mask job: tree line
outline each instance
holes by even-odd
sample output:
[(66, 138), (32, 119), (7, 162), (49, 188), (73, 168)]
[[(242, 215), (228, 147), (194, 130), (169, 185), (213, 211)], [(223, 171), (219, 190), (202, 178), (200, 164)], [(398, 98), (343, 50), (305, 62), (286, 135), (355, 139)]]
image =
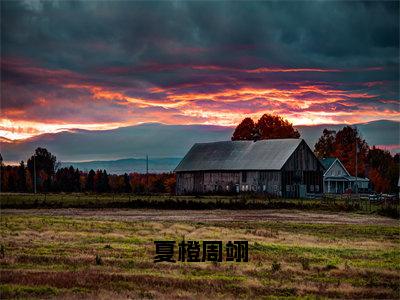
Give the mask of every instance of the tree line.
[[(110, 192), (119, 193), (142, 193), (146, 192), (157, 193), (174, 193), (176, 181), (174, 173), (148, 174), (133, 173), (121, 175), (108, 174), (105, 170), (91, 170), (87, 173), (72, 167), (60, 168), (56, 158), (46, 148), (37, 148), (34, 154), (27, 161), (26, 166), (23, 160), (18, 166), (4, 166), (0, 153), (1, 177), (1, 192), (34, 192), (34, 175), (36, 171), (36, 186), (38, 192), (87, 192), (106, 193)], [(393, 156), (390, 152), (369, 145), (360, 135), (356, 127), (347, 126), (337, 132), (332, 130), (324, 129), (321, 136), (313, 149), (318, 158), (336, 157), (341, 161), (352, 176), (356, 175), (356, 164), (355, 159), (357, 150), (357, 176), (362, 177), (369, 177), (374, 191), (385, 193), (396, 192), (399, 178), (399, 153)], [(245, 118), (235, 129), (231, 140), (249, 140), (287, 138), (300, 138), (300, 133), (294, 128), (292, 124), (280, 116), (265, 114), (255, 123), (251, 118)]]
[[(397, 191), (397, 186), (399, 178), (399, 153), (393, 155), (388, 151), (377, 148), (374, 146), (370, 147), (366, 141), (361, 137), (356, 127), (347, 126), (337, 132), (332, 130), (324, 129), (322, 134), (314, 147), (314, 152), (318, 158), (323, 159), (323, 158), (334, 157), (338, 158), (352, 176), (356, 176), (356, 150), (357, 152), (357, 176), (369, 178), (375, 191), (385, 193)], [(244, 118), (236, 128), (231, 138), (233, 140), (246, 140), (294, 138), (300, 138), (300, 133), (294, 128), (292, 124), (280, 116), (268, 114), (264, 114), (256, 123), (250, 118)]]
[(34, 155), (29, 158), (26, 164), (22, 160), (18, 166), (3, 165), (3, 160), (0, 153), (1, 192), (34, 192), (36, 183), (36, 190), (41, 193), (56, 192), (62, 192), (115, 193), (174, 193), (175, 189), (175, 177), (173, 173), (149, 174), (134, 173), (119, 175), (113, 174), (109, 174), (104, 170), (91, 170), (87, 172), (74, 168), (73, 166), (60, 168), (60, 163), (57, 162), (56, 156), (52, 155), (46, 148), (37, 148)]

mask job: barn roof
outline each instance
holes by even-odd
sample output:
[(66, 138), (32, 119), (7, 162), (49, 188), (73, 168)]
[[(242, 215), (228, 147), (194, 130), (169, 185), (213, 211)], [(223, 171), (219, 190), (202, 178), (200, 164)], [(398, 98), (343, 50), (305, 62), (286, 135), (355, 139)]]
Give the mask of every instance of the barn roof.
[(208, 143), (198, 143), (193, 146), (176, 168), (174, 172), (193, 171), (220, 170), (280, 170), (292, 154), (303, 140), (301, 139), (275, 139), (271, 140), (260, 140), (256, 142), (252, 141), (227, 141)]
[(331, 167), (331, 166), (336, 160), (338, 158), (334, 157), (330, 157), (326, 158), (320, 159), (320, 161), (324, 167), (326, 171), (327, 170)]

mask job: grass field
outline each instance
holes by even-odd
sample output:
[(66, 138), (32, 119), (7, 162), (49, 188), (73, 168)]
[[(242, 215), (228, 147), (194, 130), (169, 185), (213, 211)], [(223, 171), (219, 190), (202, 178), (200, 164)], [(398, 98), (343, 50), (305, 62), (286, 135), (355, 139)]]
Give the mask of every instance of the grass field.
[[(243, 213), (243, 219), (241, 211), (203, 211), (105, 210), (54, 210), (48, 209), (22, 210), (8, 209), (1, 212), (1, 247), (0, 251), (1, 277), (1, 298), (48, 298), (59, 297), (77, 299), (82, 297), (107, 299), (112, 298), (235, 298), (296, 297), (385, 298), (397, 299), (400, 295), (400, 232), (398, 220), (381, 217), (344, 213), (303, 212), (295, 210), (275, 211), (255, 211)], [(154, 240), (174, 240), (178, 242), (184, 238), (188, 240), (248, 240), (250, 261), (246, 263), (225, 262), (219, 263), (202, 262), (198, 263), (154, 263)]]
[(294, 199), (272, 198), (265, 196), (257, 196), (249, 194), (233, 195), (174, 196), (166, 194), (146, 195), (124, 194), (86, 194), (82, 193), (58, 194), (35, 194), (13, 193), (1, 193), (1, 208), (17, 208), (21, 209), (32, 208), (130, 208), (185, 209), (260, 209), (283, 208), (313, 210), (317, 209), (328, 211), (356, 211), (359, 213), (376, 213), (397, 218), (400, 216), (400, 206), (396, 203), (384, 203), (378, 204), (374, 202), (363, 199), (346, 198), (338, 199), (331, 198), (311, 199)]

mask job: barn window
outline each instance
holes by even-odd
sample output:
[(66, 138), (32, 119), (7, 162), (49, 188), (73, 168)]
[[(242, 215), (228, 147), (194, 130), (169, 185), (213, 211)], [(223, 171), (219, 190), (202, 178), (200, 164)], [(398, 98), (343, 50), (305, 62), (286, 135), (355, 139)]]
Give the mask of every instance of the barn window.
[(245, 182), (243, 183), (247, 182), (247, 172), (242, 172), (242, 182)]

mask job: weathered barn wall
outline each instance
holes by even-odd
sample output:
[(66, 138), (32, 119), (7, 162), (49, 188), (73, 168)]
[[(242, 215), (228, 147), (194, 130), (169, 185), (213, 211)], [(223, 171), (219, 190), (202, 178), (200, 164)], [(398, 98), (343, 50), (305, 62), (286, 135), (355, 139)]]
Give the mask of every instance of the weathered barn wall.
[(176, 188), (178, 194), (195, 193), (224, 192), (262, 192), (279, 196), (281, 189), (281, 178), (280, 171), (238, 171), (234, 172), (218, 171), (209, 171), (205, 172), (199, 171), (194, 172), (177, 172), (177, 184)]
[(323, 174), (324, 170), (323, 167), (314, 154), (305, 142), (302, 142), (290, 157), (283, 167), (281, 175), (282, 177), (282, 195), (285, 197), (303, 197), (308, 193), (322, 193), (323, 189)]

